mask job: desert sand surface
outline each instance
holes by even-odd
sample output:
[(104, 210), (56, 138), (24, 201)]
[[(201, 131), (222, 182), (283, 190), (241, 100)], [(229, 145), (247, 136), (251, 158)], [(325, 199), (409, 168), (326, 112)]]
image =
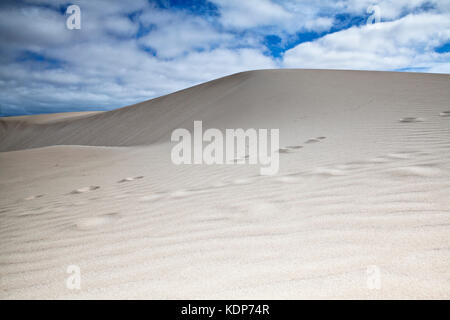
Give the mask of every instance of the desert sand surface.
[(85, 111), (81, 112), (72, 112), (52, 113), (44, 114), (28, 115), (18, 116), (0, 117), (1, 121), (11, 123), (15, 122), (16, 123), (21, 122), (27, 124), (45, 124), (57, 122), (61, 120), (73, 119), (78, 118), (82, 118), (91, 115), (103, 112), (101, 111)]
[[(1, 299), (89, 299), (112, 298), (161, 299), (327, 299), (450, 298), (450, 75), (384, 72), (308, 70), (262, 70), (236, 74), (131, 106), (106, 112), (34, 120), (0, 119), (0, 295)], [(280, 172), (273, 176), (261, 176), (257, 165), (174, 165), (171, 160), (170, 133), (177, 128), (193, 129), (193, 120), (201, 120), (206, 128), (280, 128)], [(81, 290), (71, 290), (66, 287), (69, 265), (79, 266), (81, 271)], [(379, 270), (379, 288), (368, 287), (373, 266)]]

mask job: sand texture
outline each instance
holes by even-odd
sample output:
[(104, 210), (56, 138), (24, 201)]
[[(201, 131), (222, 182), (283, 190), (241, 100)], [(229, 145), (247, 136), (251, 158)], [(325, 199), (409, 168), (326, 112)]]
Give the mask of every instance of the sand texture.
[[(57, 299), (103, 298), (174, 299), (252, 299), (347, 298), (382, 299), (389, 298), (450, 299), (450, 76), (434, 74), (311, 70), (266, 70), (235, 74), (152, 100), (112, 111), (98, 113), (30, 116), (0, 119), (0, 288), (0, 299), (32, 298)], [(174, 165), (170, 158), (170, 133), (176, 128), (192, 129), (194, 120), (203, 120), (204, 126), (212, 128), (280, 128), (280, 172), (274, 176), (260, 176), (258, 165)], [(81, 290), (71, 290), (66, 287), (68, 265), (78, 265), (81, 271)], [(369, 287), (371, 266), (379, 270), (380, 289)]]

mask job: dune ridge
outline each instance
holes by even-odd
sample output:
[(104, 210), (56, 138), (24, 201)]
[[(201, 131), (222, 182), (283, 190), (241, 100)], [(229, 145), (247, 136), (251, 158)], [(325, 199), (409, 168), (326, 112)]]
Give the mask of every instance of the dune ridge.
[(172, 131), (179, 127), (192, 129), (193, 120), (203, 120), (205, 128), (278, 128), (283, 129), (282, 139), (293, 140), (296, 126), (321, 124), (331, 118), (335, 121), (351, 123), (353, 116), (357, 122), (365, 121), (361, 113), (366, 112), (366, 118), (373, 113), (378, 117), (385, 113), (390, 115), (397, 112), (399, 118), (407, 118), (404, 109), (408, 104), (416, 105), (423, 104), (443, 105), (444, 110), (437, 109), (437, 113), (449, 111), (444, 98), (448, 89), (449, 75), (388, 72), (281, 69), (243, 72), (208, 82), (164, 96), (126, 107), (110, 111), (65, 118), (61, 115), (57, 121), (46, 122), (42, 119), (53, 117), (49, 115), (34, 116), (41, 121), (19, 121), (0, 119), (0, 152), (55, 145), (127, 146), (144, 145), (168, 141)]

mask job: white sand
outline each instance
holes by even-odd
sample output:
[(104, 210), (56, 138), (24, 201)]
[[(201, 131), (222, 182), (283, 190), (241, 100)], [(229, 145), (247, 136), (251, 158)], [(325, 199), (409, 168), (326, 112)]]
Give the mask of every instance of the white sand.
[(63, 120), (83, 118), (89, 116), (96, 114), (102, 113), (102, 111), (87, 111), (85, 112), (71, 112), (59, 113), (41, 114), (33, 115), (13, 116), (0, 118), (1, 121), (8, 122), (22, 122), (26, 124), (47, 124), (57, 122)]
[[(450, 298), (450, 116), (450, 75), (373, 72), (299, 70), (270, 70), (237, 74), (133, 106), (108, 112), (48, 119), (42, 114), (38, 124), (33, 118), (0, 120), (0, 171), (0, 298), (219, 298), (223, 299), (246, 298)], [(227, 128), (280, 128), (280, 174), (272, 177), (259, 176), (259, 166), (176, 166), (171, 163), (169, 137), (172, 130), (181, 127), (192, 129), (193, 120), (204, 120), (204, 127)], [(67, 268), (71, 264), (81, 268), (81, 290), (66, 289)], [(369, 290), (367, 268), (374, 265), (380, 269), (381, 289)]]

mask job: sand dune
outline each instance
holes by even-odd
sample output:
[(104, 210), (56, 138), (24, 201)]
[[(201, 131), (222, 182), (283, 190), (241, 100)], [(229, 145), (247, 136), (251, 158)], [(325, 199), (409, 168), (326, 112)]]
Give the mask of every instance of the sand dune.
[(84, 112), (71, 112), (59, 113), (39, 114), (35, 115), (13, 116), (0, 118), (3, 122), (9, 122), (29, 124), (47, 124), (57, 122), (63, 120), (84, 118), (85, 117), (103, 112), (101, 111), (88, 111)]
[[(53, 115), (41, 115), (37, 117), (40, 121), (9, 121), (0, 120), (0, 151), (6, 151), (54, 145), (128, 146), (147, 145), (157, 142), (167, 142), (173, 130), (181, 127), (191, 129), (195, 120), (203, 120), (204, 128), (281, 128), (281, 138), (287, 143), (299, 143), (299, 126), (313, 138), (342, 131), (347, 126), (363, 125), (368, 119), (379, 126), (390, 120), (403, 122), (421, 118), (426, 108), (436, 108), (437, 115), (448, 110), (448, 75), (351, 71), (299, 70), (264, 70), (236, 74), (128, 107), (106, 112), (64, 119), (60, 114), (57, 122), (45, 123), (45, 119), (55, 119)], [(354, 131), (348, 130), (352, 136)]]
[[(247, 298), (450, 298), (450, 75), (377, 72), (299, 70), (267, 70), (236, 74), (132, 106), (112, 111), (65, 118), (0, 119), (0, 281), (0, 298), (217, 298), (224, 299)], [(250, 165), (173, 165), (170, 159), (170, 133), (176, 128), (192, 129), (194, 120), (203, 120), (205, 128), (280, 128), (280, 172), (274, 176), (260, 176), (258, 166)], [(66, 268), (75, 264), (81, 269), (81, 290), (68, 290)], [(367, 287), (373, 265), (379, 271), (380, 289)]]

